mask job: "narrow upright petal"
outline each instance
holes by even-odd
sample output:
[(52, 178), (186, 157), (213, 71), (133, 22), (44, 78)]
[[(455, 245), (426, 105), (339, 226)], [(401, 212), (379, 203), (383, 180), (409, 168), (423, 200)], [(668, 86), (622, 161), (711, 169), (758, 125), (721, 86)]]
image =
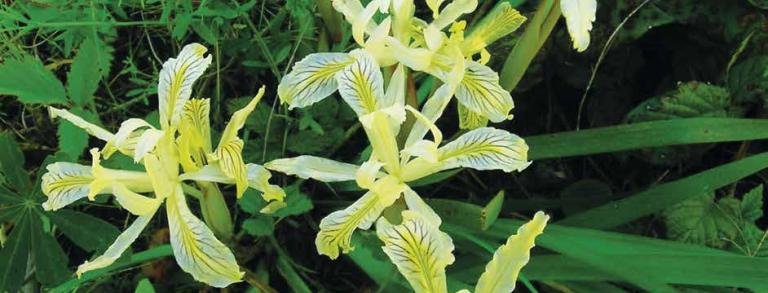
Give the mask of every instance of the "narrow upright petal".
[(528, 262), (530, 258), (530, 251), (534, 246), (535, 238), (542, 233), (550, 217), (542, 212), (537, 212), (533, 219), (519, 228), (516, 235), (510, 236), (505, 244), (497, 249), (492, 260), (487, 264), (484, 272), (480, 277), (475, 290), (476, 293), (504, 293), (513, 291), (520, 271)]
[(193, 43), (185, 46), (176, 58), (170, 58), (164, 63), (160, 74), (158, 88), (160, 125), (164, 128), (171, 126), (175, 126), (179, 121), (182, 113), (182, 109), (188, 99), (190, 98), (193, 84), (204, 72), (210, 64), (212, 60), (212, 55), (204, 56), (208, 49), (198, 43)]
[(169, 196), (166, 204), (171, 243), (177, 263), (186, 272), (190, 274), (197, 280), (218, 288), (222, 288), (241, 280), (243, 275), (230, 249), (218, 240), (207, 226), (200, 220), (192, 214), (188, 207), (180, 185), (178, 185), (175, 192)]
[(597, 1), (595, 0), (561, 0), (560, 3), (562, 13), (566, 20), (567, 28), (573, 42), (573, 46), (578, 52), (582, 52), (586, 50), (590, 43), (590, 32), (596, 17)]
[(345, 53), (315, 53), (307, 56), (303, 59), (295, 64), (290, 72), (281, 80), (277, 91), (279, 97), (283, 103), (287, 103), (290, 109), (297, 107), (305, 107), (320, 101), (333, 93), (339, 88), (334, 75), (343, 69), (349, 64), (353, 63), (355, 59)]
[(446, 266), (454, 263), (454, 257), (452, 253), (454, 246), (450, 237), (417, 213), (412, 211), (403, 211), (403, 223), (399, 225), (392, 225), (383, 218), (377, 223), (377, 234), (384, 243), (383, 250), (417, 293), (447, 292), (447, 287), (445, 271)]
[(495, 41), (515, 31), (526, 21), (526, 17), (521, 15), (519, 11), (515, 10), (509, 2), (501, 2), (479, 22), (473, 27), (464, 40), (462, 44), (462, 50), (465, 55), (469, 56), (479, 52)]
[(431, 25), (434, 25), (436, 28), (441, 30), (455, 22), (456, 20), (464, 14), (471, 13), (476, 9), (478, 2), (477, 0), (455, 0), (448, 4), (445, 8), (441, 10), (439, 14), (434, 20)]

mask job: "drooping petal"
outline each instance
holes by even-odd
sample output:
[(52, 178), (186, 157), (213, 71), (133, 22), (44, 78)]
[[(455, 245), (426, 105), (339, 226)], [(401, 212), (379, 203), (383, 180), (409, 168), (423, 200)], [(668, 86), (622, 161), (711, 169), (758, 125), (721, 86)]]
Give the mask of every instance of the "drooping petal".
[(382, 163), (374, 159), (364, 162), (356, 172), (356, 182), (359, 187), (366, 189), (372, 188), (378, 176), (380, 170), (383, 165)]
[(304, 155), (298, 157), (278, 159), (268, 162), (264, 166), (268, 169), (290, 175), (294, 175), (304, 179), (313, 179), (325, 182), (332, 182), (351, 181), (356, 179), (356, 173), (359, 166), (347, 163), (340, 162), (320, 157)]
[(462, 50), (465, 55), (469, 56), (479, 52), (495, 41), (517, 30), (527, 19), (508, 2), (501, 2), (479, 22), (475, 25), (465, 38), (462, 44)]
[(122, 184), (116, 182), (111, 185), (110, 189), (120, 205), (131, 213), (138, 216), (150, 215), (154, 213), (157, 208), (162, 202), (163, 198), (153, 198), (147, 197), (132, 191)]
[(182, 125), (180, 129), (183, 135), (190, 135), (192, 140), (205, 152), (212, 152), (210, 129), (210, 99), (189, 99), (183, 108)]
[(461, 15), (473, 12), (476, 9), (478, 2), (477, 0), (455, 0), (448, 4), (445, 8), (441, 10), (438, 16), (434, 20), (431, 25), (434, 25), (437, 29), (441, 30), (451, 24), (458, 19)]
[(527, 155), (528, 147), (524, 140), (518, 136), (503, 130), (487, 127), (474, 129), (442, 147), (438, 150), (441, 162), (443, 162), (443, 169), (447, 169), (461, 167), (466, 167), (481, 170), (491, 170), (498, 169), (506, 172), (519, 171), (525, 168), (531, 163), (527, 161)]
[(145, 155), (153, 150), (160, 139), (165, 135), (164, 131), (155, 129), (147, 129), (140, 135), (135, 146), (134, 154), (133, 158), (136, 163), (140, 162)]
[(217, 162), (223, 173), (235, 181), (237, 198), (241, 197), (248, 185), (247, 174), (247, 170), (242, 157), (242, 152), (244, 144), (242, 140), (236, 137), (236, 138), (222, 145), (218, 145), (216, 152), (211, 155), (211, 161)]
[(79, 199), (87, 197), (89, 193), (89, 185), (94, 179), (91, 173), (91, 167), (67, 162), (57, 162), (47, 166), (47, 172), (42, 176), (41, 187), (42, 191), (48, 198), (42, 205), (46, 211), (57, 210)]
[(222, 288), (241, 280), (244, 273), (240, 271), (239, 267), (231, 250), (217, 239), (209, 228), (204, 223), (191, 213), (188, 207), (180, 185), (178, 185), (175, 192), (169, 196), (166, 204), (171, 243), (177, 263), (186, 272), (190, 274), (197, 280), (214, 287)]
[(193, 43), (185, 46), (176, 58), (169, 58), (163, 65), (159, 78), (158, 90), (160, 123), (164, 129), (168, 126), (175, 126), (179, 121), (182, 113), (182, 109), (191, 95), (193, 83), (201, 76), (210, 64), (212, 60), (212, 55), (204, 56), (208, 49), (198, 43)]
[(269, 184), (269, 180), (271, 177), (271, 173), (266, 169), (259, 165), (250, 163), (246, 165), (248, 182), (249, 186), (254, 189), (262, 192), (262, 198), (269, 204), (259, 212), (269, 214), (285, 206), (284, 199), (286, 195), (283, 189), (276, 185)]
[(511, 110), (514, 106), (511, 94), (500, 86), (498, 74), (488, 67), (472, 61), (468, 61), (465, 74), (457, 89), (455, 94), (458, 101), (470, 110), (486, 117), (493, 122), (501, 122), (507, 119)]
[[(402, 188), (398, 191), (398, 187), (383, 188), (369, 191), (351, 205), (343, 210), (337, 211), (330, 214), (321, 220), (320, 226), (320, 231), (315, 240), (316, 247), (319, 254), (328, 256), (332, 259), (336, 259), (340, 252), (347, 253), (352, 250), (351, 239), (353, 232), (357, 229), (369, 229), (380, 215), (385, 208), (393, 204), (400, 195)], [(378, 192), (380, 191), (391, 191), (389, 192)]]
[(374, 57), (365, 50), (354, 50), (349, 54), (357, 60), (336, 74), (336, 78), (338, 85), (340, 94), (347, 104), (356, 112), (358, 116), (362, 116), (377, 110), (377, 100), (384, 97), (383, 88), (383, 77), (379, 66)]
[(470, 110), (466, 107), (461, 104), (457, 105), (457, 110), (459, 118), (459, 125), (460, 129), (465, 129), (470, 130), (479, 128), (487, 126), (488, 122), (488, 118)]
[(130, 246), (136, 240), (147, 225), (151, 220), (154, 215), (154, 212), (147, 215), (137, 217), (131, 225), (117, 237), (115, 241), (103, 254), (92, 261), (87, 261), (79, 266), (76, 272), (77, 276), (79, 277), (86, 272), (106, 267), (115, 262)]
[(504, 293), (513, 291), (520, 271), (528, 262), (530, 257), (530, 251), (534, 246), (535, 238), (542, 233), (550, 217), (542, 212), (537, 212), (533, 219), (519, 228), (516, 235), (510, 236), (505, 244), (497, 249), (492, 260), (487, 264), (484, 272), (480, 277), (475, 290), (476, 293)]
[(135, 148), (138, 141), (138, 137), (141, 135), (144, 128), (153, 128), (149, 123), (144, 120), (136, 118), (131, 118), (121, 123), (121, 125), (117, 132), (110, 140), (108, 140), (101, 152), (105, 158), (109, 158), (115, 151), (124, 150), (130, 150), (127, 155), (132, 156), (134, 155), (133, 151)]
[(393, 20), (392, 23), (392, 33), (395, 38), (401, 42), (409, 42), (412, 28), (411, 22), (415, 11), (414, 0), (392, 0), (391, 15)]
[(48, 107), (50, 118), (55, 118), (59, 117), (66, 120), (70, 122), (76, 126), (81, 128), (91, 135), (104, 141), (108, 141), (112, 138), (113, 134), (110, 132), (96, 125), (91, 123), (76, 115), (66, 110), (60, 109), (53, 107)]
[(573, 42), (573, 47), (579, 52), (585, 51), (589, 45), (590, 41), (590, 31), (596, 18), (597, 0), (561, 0), (560, 3), (562, 13), (566, 20), (567, 28)]
[(403, 223), (399, 225), (392, 225), (383, 218), (377, 223), (377, 234), (384, 243), (383, 250), (416, 292), (447, 292), (447, 288), (445, 270), (446, 266), (453, 263), (454, 259), (452, 252), (454, 248), (451, 238), (423, 217), (412, 211), (403, 211)]
[(305, 107), (320, 101), (330, 95), (337, 90), (338, 86), (334, 75), (355, 60), (346, 53), (315, 53), (307, 56), (293, 66), (292, 71), (285, 76), (280, 82), (277, 92), (279, 97), (283, 103), (287, 103), (290, 109), (297, 107)]

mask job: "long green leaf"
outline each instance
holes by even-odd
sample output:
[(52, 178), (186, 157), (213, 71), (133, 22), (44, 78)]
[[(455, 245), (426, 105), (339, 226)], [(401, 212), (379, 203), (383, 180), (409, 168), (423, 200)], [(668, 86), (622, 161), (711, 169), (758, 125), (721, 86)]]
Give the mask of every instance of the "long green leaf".
[(25, 213), (16, 223), (15, 227), (11, 233), (5, 245), (0, 252), (0, 282), (0, 291), (7, 292), (17, 292), (22, 285), (26, 271), (31, 237), (30, 236), (31, 222), (29, 213)]
[(117, 238), (120, 232), (115, 226), (103, 220), (84, 213), (63, 209), (49, 214), (50, 219), (68, 238), (80, 247), (90, 252), (105, 249)]
[(762, 119), (701, 118), (690, 118), (637, 123), (549, 134), (527, 137), (526, 141), (530, 147), (529, 158), (535, 160), (624, 151), (644, 148), (677, 145), (737, 141), (764, 139), (768, 137), (768, 120)]
[(707, 194), (768, 167), (768, 152), (748, 157), (744, 159), (719, 166), (682, 179), (656, 186), (623, 199), (608, 203), (603, 205), (572, 216), (558, 222), (563, 225), (589, 227), (600, 229), (608, 229), (631, 221), (658, 211), (692, 197)]

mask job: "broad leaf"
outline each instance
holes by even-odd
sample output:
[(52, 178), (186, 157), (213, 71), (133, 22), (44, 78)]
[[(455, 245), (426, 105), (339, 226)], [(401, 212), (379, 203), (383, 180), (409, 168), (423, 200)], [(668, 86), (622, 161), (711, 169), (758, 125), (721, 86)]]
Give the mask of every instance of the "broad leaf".
[(30, 56), (25, 56), (20, 59), (6, 59), (0, 66), (0, 94), (7, 95), (17, 96), (22, 103), (41, 104), (62, 104), (67, 102), (64, 88), (61, 83), (52, 72), (48, 70), (38, 58)]

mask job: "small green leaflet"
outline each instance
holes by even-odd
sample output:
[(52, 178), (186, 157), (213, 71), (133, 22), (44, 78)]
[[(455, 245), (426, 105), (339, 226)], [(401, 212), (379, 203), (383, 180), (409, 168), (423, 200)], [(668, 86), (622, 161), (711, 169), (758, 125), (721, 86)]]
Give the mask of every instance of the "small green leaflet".
[(482, 209), (481, 214), (481, 220), (482, 230), (487, 230), (495, 222), (499, 215), (503, 206), (505, 194), (503, 190), (498, 192), (496, 196)]
[(91, 38), (87, 38), (81, 44), (71, 66), (71, 68), (67, 75), (67, 91), (71, 100), (74, 104), (79, 105), (84, 107), (93, 105), (94, 101), (93, 96), (97, 89), (101, 77), (98, 57), (98, 52), (99, 48), (97, 47), (100, 42)]

